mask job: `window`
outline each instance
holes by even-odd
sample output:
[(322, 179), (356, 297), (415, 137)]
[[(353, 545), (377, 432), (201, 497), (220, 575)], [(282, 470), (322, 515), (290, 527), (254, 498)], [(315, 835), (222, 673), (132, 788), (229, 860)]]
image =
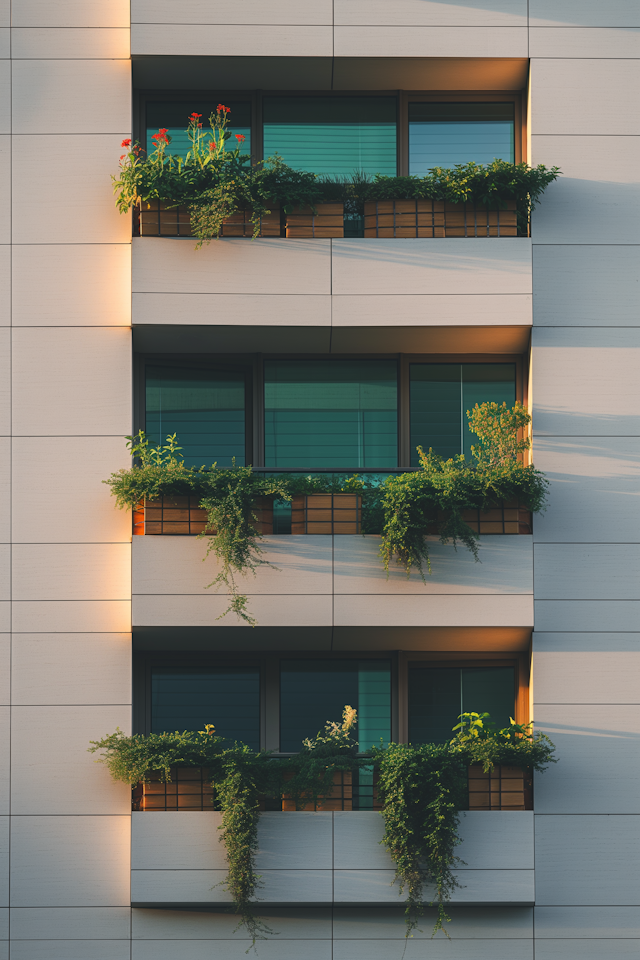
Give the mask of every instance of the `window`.
[(286, 163), (298, 170), (307, 170), (324, 176), (349, 177), (357, 170), (371, 175), (379, 174), (396, 175), (397, 166), (396, 99), (392, 97), (335, 97), (265, 97), (263, 103), (263, 153), (266, 158), (278, 153)]
[(490, 163), (496, 158), (515, 163), (515, 110), (513, 102), (459, 103), (410, 102), (409, 107), (409, 174), (423, 177), (432, 167), (448, 167), (473, 161), (480, 164)]
[(150, 729), (153, 734), (167, 731), (202, 730), (208, 722), (214, 724), (217, 735), (246, 743), (254, 749), (260, 748), (260, 674), (257, 668), (246, 666), (195, 667), (154, 667), (151, 672), (151, 716)]
[[(192, 99), (181, 101), (148, 101), (146, 105), (146, 128), (144, 137), (146, 150), (150, 152), (155, 148), (151, 138), (161, 128), (167, 128), (172, 140), (167, 152), (185, 157), (190, 147), (190, 142), (186, 134), (189, 116), (193, 111), (202, 115), (203, 129), (208, 129), (209, 117), (215, 113), (219, 100)], [(230, 109), (228, 128), (232, 133), (245, 136), (245, 141), (242, 145), (242, 153), (251, 153), (251, 105), (249, 101), (223, 100)], [(227, 145), (228, 149), (234, 149), (238, 144), (233, 136)]]
[(398, 467), (398, 394), (396, 361), (378, 360), (278, 360), (264, 362), (265, 466), (285, 468), (380, 469)]
[(410, 428), (411, 466), (419, 466), (419, 460), (416, 448), (419, 444), (427, 451), (431, 446), (435, 452), (448, 459), (462, 453), (471, 458), (471, 446), (478, 438), (469, 430), (466, 414), (477, 403), (492, 401), (513, 406), (516, 398), (516, 369), (514, 363), (495, 363), (445, 364), (415, 363), (410, 365)]
[(324, 728), (327, 721), (340, 719), (345, 705), (353, 706), (358, 712), (357, 737), (362, 753), (382, 739), (387, 743), (391, 738), (391, 666), (388, 660), (301, 660), (282, 660), (280, 676), (280, 751), (286, 753), (298, 752), (304, 739), (313, 737)]
[(458, 722), (459, 715), (465, 712), (488, 712), (498, 728), (508, 726), (509, 718), (515, 715), (515, 694), (516, 666), (437, 666), (432, 663), (409, 663), (408, 682), (408, 738), (411, 743), (446, 742), (453, 736), (452, 729)]
[(230, 371), (219, 371), (196, 367), (162, 366), (148, 365), (146, 371), (146, 433), (153, 445), (163, 443), (168, 435), (176, 434), (187, 466), (211, 466), (214, 462), (223, 467), (231, 466), (234, 456), (238, 465), (245, 465), (245, 383), (243, 374)]

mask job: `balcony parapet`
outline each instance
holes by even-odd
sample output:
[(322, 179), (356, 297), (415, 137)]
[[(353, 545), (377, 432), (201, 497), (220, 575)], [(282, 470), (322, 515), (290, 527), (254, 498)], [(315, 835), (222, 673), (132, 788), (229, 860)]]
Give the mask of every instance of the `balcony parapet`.
[[(405, 901), (393, 884), (394, 870), (391, 858), (381, 843), (384, 825), (381, 815), (375, 812), (281, 813), (264, 813), (260, 819), (256, 871), (263, 878), (259, 902), (265, 906), (312, 905), (395, 905)], [(220, 884), (226, 875), (224, 848), (218, 841), (221, 814), (206, 812), (148, 812), (132, 814), (132, 905), (140, 907), (228, 905), (232, 899)], [(463, 843), (456, 849), (466, 865), (456, 872), (461, 886), (454, 891), (452, 903), (479, 906), (531, 906), (534, 901), (533, 813), (526, 810), (461, 813), (459, 833)]]

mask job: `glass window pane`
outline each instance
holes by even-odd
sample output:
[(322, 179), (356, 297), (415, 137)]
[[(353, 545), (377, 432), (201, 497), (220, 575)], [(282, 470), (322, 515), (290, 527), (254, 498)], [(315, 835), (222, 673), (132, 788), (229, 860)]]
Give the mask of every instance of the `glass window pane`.
[(280, 698), (280, 750), (287, 753), (298, 752), (305, 738), (312, 738), (325, 727), (327, 721), (340, 721), (345, 705), (353, 706), (358, 712), (358, 724), (355, 735), (363, 752), (382, 739), (387, 743), (390, 738), (391, 708), (390, 663), (383, 660), (284, 660), (281, 665)]
[(382, 469), (397, 467), (397, 365), (395, 361), (306, 360), (302, 361), (265, 361), (265, 466), (300, 469)]
[(489, 164), (496, 158), (515, 163), (515, 126), (514, 103), (409, 103), (409, 169), (411, 175), (425, 176), (432, 167), (449, 167), (470, 162)]
[(240, 373), (192, 368), (149, 366), (146, 370), (146, 433), (153, 445), (163, 443), (168, 435), (176, 433), (187, 466), (210, 466), (216, 461), (220, 467), (230, 467), (234, 456), (238, 465), (245, 465), (245, 385), (243, 377)]
[(463, 668), (461, 672), (462, 712), (488, 712), (497, 728), (501, 729), (509, 724), (509, 718), (513, 716), (515, 705), (515, 676), (513, 667), (483, 667), (481, 668)]
[(512, 408), (516, 398), (516, 367), (514, 363), (479, 364), (410, 364), (410, 426), (411, 466), (419, 466), (419, 460), (416, 448), (420, 444), (426, 451), (431, 447), (444, 458), (451, 458), (463, 452), (467, 458), (471, 458), (471, 446), (478, 438), (470, 431), (466, 411), (483, 402), (505, 402)]
[(153, 668), (151, 682), (151, 732), (160, 733), (164, 731), (203, 730), (207, 723), (214, 723), (218, 735), (234, 740), (240, 740), (254, 749), (259, 749), (260, 684), (258, 668), (246, 667), (222, 667), (218, 668)]
[(460, 668), (425, 669), (411, 667), (408, 676), (409, 732), (409, 743), (445, 742), (453, 738), (452, 728), (456, 725), (461, 709)]
[[(209, 117), (215, 113), (219, 100), (160, 101), (148, 102), (146, 108), (146, 139), (145, 148), (150, 153), (154, 148), (151, 138), (161, 128), (167, 128), (172, 140), (167, 150), (172, 155), (185, 157), (190, 148), (190, 142), (185, 132), (188, 125), (188, 118), (193, 111), (202, 115), (203, 130), (209, 130)], [(251, 150), (251, 104), (247, 101), (226, 101), (223, 96), (222, 101), (230, 110), (228, 128), (234, 136), (227, 142), (227, 150), (234, 149), (238, 145), (234, 135), (244, 135), (246, 139), (241, 145), (241, 152), (249, 154)]]
[(397, 168), (396, 125), (396, 99), (391, 97), (266, 97), (263, 102), (263, 117), (264, 157), (267, 158), (277, 153), (294, 169), (314, 172), (323, 176), (348, 177), (358, 170), (373, 175), (377, 173), (395, 176)]
[(412, 666), (409, 670), (408, 678), (409, 710), (409, 741), (413, 743), (446, 742), (453, 737), (452, 729), (458, 722), (459, 715), (464, 712), (490, 713), (492, 722), (499, 728), (507, 726), (515, 708), (515, 672), (513, 667), (444, 668)]

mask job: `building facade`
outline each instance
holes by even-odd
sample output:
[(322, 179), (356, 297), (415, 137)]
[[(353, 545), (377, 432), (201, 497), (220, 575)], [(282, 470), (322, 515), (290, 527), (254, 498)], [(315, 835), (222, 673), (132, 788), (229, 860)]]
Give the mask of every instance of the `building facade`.
[[(224, 858), (210, 810), (132, 811), (131, 793), (86, 751), (89, 743), (116, 730), (150, 732), (224, 701), (231, 736), (243, 722), (248, 742), (286, 754), (349, 695), (370, 723), (367, 736), (409, 740), (433, 691), (461, 689), (460, 707), (490, 700), (552, 736), (561, 762), (535, 780), (533, 810), (470, 811), (461, 820), (461, 884), (452, 903), (451, 941), (430, 938), (429, 921), (405, 949), (403, 910), (374, 809), (264, 814), (258, 859), (264, 910), (277, 935), (256, 945), (260, 958), (355, 960), (427, 956), (452, 960), (619, 960), (637, 955), (640, 944), (640, 803), (638, 785), (640, 706), (639, 318), (640, 8), (631, 0), (236, 0), (3, 0), (0, 16), (2, 380), (0, 400), (2, 569), (0, 851), (0, 957), (20, 960), (162, 960), (243, 957), (249, 943), (223, 905)], [(206, 588), (203, 543), (191, 536), (132, 536), (131, 514), (115, 510), (104, 478), (130, 463), (123, 437), (142, 427), (158, 438), (182, 427), (188, 456), (222, 460), (233, 455), (263, 469), (363, 469), (382, 473), (412, 467), (412, 446), (435, 424), (448, 455), (465, 449), (459, 425), (466, 402), (521, 399), (533, 412), (533, 462), (551, 478), (549, 506), (524, 535), (484, 535), (479, 565), (467, 552), (436, 544), (428, 583), (378, 565), (378, 538), (338, 532), (291, 535), (287, 516), (265, 545), (276, 570), (263, 568), (247, 586), (257, 628), (223, 617), (226, 597)], [(145, 142), (159, 126), (177, 130), (189, 111), (229, 103), (233, 124), (258, 158), (273, 152), (317, 173), (422, 173), (432, 165), (495, 157), (562, 168), (533, 215), (531, 237), (222, 238), (197, 251), (191, 238), (133, 235), (131, 216), (116, 211), (110, 182), (126, 137)]]

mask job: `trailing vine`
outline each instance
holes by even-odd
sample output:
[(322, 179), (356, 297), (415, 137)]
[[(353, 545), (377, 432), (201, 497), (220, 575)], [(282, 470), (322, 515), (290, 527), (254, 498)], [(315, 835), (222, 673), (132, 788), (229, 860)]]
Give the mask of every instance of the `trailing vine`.
[(362, 497), (362, 532), (381, 534), (380, 557), (388, 575), (392, 561), (404, 568), (408, 577), (414, 569), (425, 581), (425, 572), (431, 572), (429, 535), (436, 535), (441, 543), (463, 544), (478, 561), (478, 535), (463, 518), (465, 509), (486, 510), (505, 501), (517, 501), (533, 512), (544, 510), (548, 480), (532, 465), (522, 463), (531, 441), (524, 435), (532, 419), (523, 405), (484, 403), (467, 412), (469, 426), (478, 438), (470, 461), (461, 455), (448, 460), (419, 447), (421, 468), (379, 482), (357, 474), (340, 478), (280, 474), (270, 477), (255, 473), (250, 466), (186, 468), (175, 434), (166, 438), (166, 444), (152, 447), (144, 432), (125, 438), (134, 460), (132, 468), (119, 470), (107, 480), (119, 508), (134, 508), (140, 501), (194, 494), (208, 514), (207, 528), (200, 536), (208, 539), (206, 555), (214, 554), (221, 566), (210, 587), (226, 586), (230, 603), (218, 620), (231, 612), (253, 627), (257, 623), (247, 608), (248, 598), (239, 588), (238, 579), (266, 564), (255, 505), (260, 498), (289, 502), (298, 494), (354, 492)]
[(467, 808), (467, 766), (481, 762), (487, 771), (496, 763), (540, 771), (556, 761), (552, 742), (544, 733), (532, 734), (532, 725), (514, 724), (496, 732), (486, 714), (462, 714), (453, 739), (447, 744), (382, 744), (367, 754), (358, 754), (353, 731), (357, 721), (356, 710), (346, 705), (341, 723), (330, 722), (293, 757), (283, 759), (216, 736), (212, 724), (201, 731), (126, 736), (119, 730), (101, 740), (91, 742), (90, 753), (102, 752), (98, 761), (107, 765), (113, 779), (134, 785), (148, 781), (151, 770), (159, 774), (162, 782), (170, 782), (172, 766), (207, 766), (212, 781), (214, 808), (222, 812), (221, 839), (225, 846), (228, 872), (223, 884), (232, 896), (234, 909), (253, 943), (273, 932), (254, 911), (262, 881), (255, 868), (261, 802), (268, 798), (293, 800), (297, 810), (310, 803), (317, 809), (331, 793), (334, 771), (353, 772), (374, 765), (378, 771), (378, 792), (385, 824), (383, 841), (395, 864), (400, 893), (406, 890), (406, 938), (411, 937), (424, 910), (425, 885), (433, 891), (427, 898), (438, 906), (433, 936), (450, 920), (445, 907), (459, 883), (452, 870), (464, 861), (457, 857), (459, 812)]

